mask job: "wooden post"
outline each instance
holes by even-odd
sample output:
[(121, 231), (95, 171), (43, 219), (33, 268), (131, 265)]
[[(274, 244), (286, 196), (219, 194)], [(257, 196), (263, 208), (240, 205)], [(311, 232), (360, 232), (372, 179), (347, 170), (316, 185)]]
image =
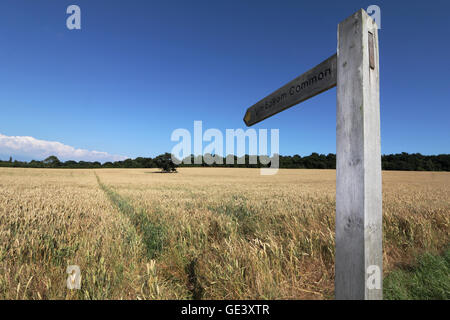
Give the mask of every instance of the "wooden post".
[(380, 130), (379, 76), (378, 36), (377, 27), (374, 21), (364, 10), (360, 10), (339, 24), (338, 29), (337, 74), (337, 138), (336, 223), (335, 295), (336, 299), (382, 299), (382, 208)]
[(336, 204), (336, 247), (335, 270), (335, 298), (340, 299), (382, 299), (382, 212), (380, 122), (378, 29), (376, 23), (365, 11), (361, 9), (338, 25), (338, 52), (320, 64), (298, 77), (247, 109), (244, 118), (245, 125), (251, 126), (288, 108), (304, 101), (337, 85), (337, 122), (336, 147), (337, 151)]

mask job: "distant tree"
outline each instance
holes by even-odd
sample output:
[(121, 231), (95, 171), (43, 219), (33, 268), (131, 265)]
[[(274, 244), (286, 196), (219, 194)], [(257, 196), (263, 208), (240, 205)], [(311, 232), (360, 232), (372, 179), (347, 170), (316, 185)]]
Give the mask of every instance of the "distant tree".
[(135, 168), (136, 166), (135, 167), (135, 162), (131, 159), (127, 159), (125, 160), (124, 161), (124, 167), (127, 168)]
[(170, 153), (165, 153), (165, 154), (157, 156), (154, 160), (154, 162), (157, 164), (155, 165), (163, 171), (161, 172), (177, 172), (176, 165), (172, 160), (172, 158)]
[(112, 162), (105, 162), (103, 165), (103, 167), (108, 168), (113, 168), (114, 166)]
[(67, 160), (64, 164), (64, 167), (71, 168), (76, 168), (78, 167), (78, 163), (76, 161), (70, 160), (68, 162)]
[(44, 165), (48, 166), (49, 167), (59, 167), (61, 163), (59, 159), (55, 156), (54, 157), (53, 155), (48, 157), (44, 160), (43, 161)]
[(40, 168), (42, 167), (42, 163), (41, 161), (31, 160), (28, 166), (34, 168)]
[[(167, 153), (153, 158), (155, 159), (139, 157), (135, 159), (127, 159), (122, 161), (108, 162), (102, 164), (98, 161), (94, 162), (81, 161), (77, 162), (72, 160), (62, 162), (55, 156), (51, 156), (42, 161), (33, 160), (29, 162), (13, 160), (11, 156), (7, 161), (0, 161), (0, 167), (19, 167), (42, 168), (148, 168), (160, 168), (164, 172), (175, 172), (177, 167), (172, 160), (171, 154)], [(385, 170), (450, 171), (450, 154), (433, 155), (429, 156), (418, 153), (413, 154), (403, 153), (398, 154), (382, 155), (382, 169)], [(332, 169), (336, 169), (336, 154), (325, 154), (312, 153), (311, 155), (303, 157), (298, 155), (290, 156), (279, 156), (279, 168), (285, 168)], [(190, 167), (210, 166), (219, 167), (266, 167), (272, 165), (265, 160), (263, 164), (258, 157), (258, 164), (249, 164), (250, 155), (244, 155), (238, 158), (236, 155), (230, 154), (224, 158), (220, 157), (223, 163), (215, 163), (209, 166), (204, 160), (208, 157), (212, 157), (212, 154), (205, 154), (204, 158), (201, 155), (195, 156), (193, 154), (183, 159), (186, 161), (179, 166)], [(238, 159), (245, 160), (245, 164), (238, 164)], [(194, 163), (195, 159), (199, 163)], [(227, 160), (232, 162), (227, 163)]]

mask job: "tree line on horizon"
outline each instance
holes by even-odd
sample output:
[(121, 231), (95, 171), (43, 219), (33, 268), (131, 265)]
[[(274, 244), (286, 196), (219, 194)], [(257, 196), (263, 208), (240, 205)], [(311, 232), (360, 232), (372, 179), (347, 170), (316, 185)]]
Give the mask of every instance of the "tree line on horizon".
[[(44, 168), (81, 168), (85, 169), (92, 168), (159, 168), (165, 171), (176, 171), (175, 167), (225, 167), (256, 168), (267, 167), (271, 164), (262, 164), (258, 156), (256, 164), (250, 164), (250, 159), (252, 156), (246, 155), (240, 158), (229, 154), (228, 157), (233, 157), (233, 164), (226, 164), (226, 158), (222, 158), (222, 164), (216, 163), (209, 165), (202, 159), (212, 155), (197, 156), (191, 155), (191, 164), (182, 163), (178, 166), (173, 164), (169, 153), (165, 153), (154, 158), (139, 157), (134, 159), (127, 159), (122, 161), (108, 162), (103, 163), (97, 162), (78, 161), (69, 160), (64, 162), (59, 160), (56, 156), (50, 156), (41, 161), (33, 160), (28, 162), (13, 160), (11, 156), (8, 161), (0, 161), (0, 167)], [(414, 171), (450, 171), (450, 154), (432, 155), (423, 155), (419, 153), (410, 154), (404, 152), (399, 154), (382, 155), (382, 170), (389, 170)], [(336, 169), (336, 155), (331, 153), (327, 155), (315, 153), (310, 155), (303, 157), (299, 155), (289, 156), (279, 156), (279, 167), (291, 169)], [(195, 164), (195, 158), (197, 158), (197, 162), (201, 162), (201, 164)], [(239, 164), (238, 159), (246, 162)]]

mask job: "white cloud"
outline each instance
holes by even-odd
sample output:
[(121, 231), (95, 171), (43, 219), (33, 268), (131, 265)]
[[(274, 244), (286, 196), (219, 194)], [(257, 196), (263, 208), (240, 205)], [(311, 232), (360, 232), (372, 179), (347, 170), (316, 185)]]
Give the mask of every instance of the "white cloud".
[(83, 149), (77, 149), (71, 146), (60, 143), (60, 142), (41, 140), (28, 136), (7, 136), (0, 133), (0, 154), (6, 155), (10, 155), (14, 157), (19, 157), (40, 160), (42, 160), (51, 155), (54, 155), (63, 161), (71, 160), (80, 161), (97, 161), (101, 162), (125, 160), (127, 157), (119, 155), (113, 155), (106, 152), (96, 151), (91, 151)]

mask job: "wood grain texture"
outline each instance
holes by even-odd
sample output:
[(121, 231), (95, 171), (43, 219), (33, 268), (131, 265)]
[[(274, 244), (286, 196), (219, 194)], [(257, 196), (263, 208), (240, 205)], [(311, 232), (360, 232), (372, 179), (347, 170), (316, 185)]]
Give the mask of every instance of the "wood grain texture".
[[(360, 10), (338, 25), (337, 84), (337, 129), (336, 136), (337, 166), (336, 195), (336, 246), (335, 269), (335, 299), (382, 299), (382, 285), (379, 289), (367, 287), (368, 267), (376, 266), (381, 273), (381, 285), (382, 283), (382, 219), (381, 174), (380, 122), (378, 36), (376, 25), (364, 10)], [(369, 34), (373, 34), (372, 49), (369, 48)], [(373, 57), (373, 69), (370, 60), (371, 50)]]

